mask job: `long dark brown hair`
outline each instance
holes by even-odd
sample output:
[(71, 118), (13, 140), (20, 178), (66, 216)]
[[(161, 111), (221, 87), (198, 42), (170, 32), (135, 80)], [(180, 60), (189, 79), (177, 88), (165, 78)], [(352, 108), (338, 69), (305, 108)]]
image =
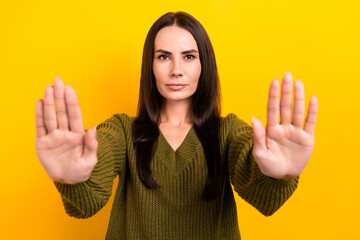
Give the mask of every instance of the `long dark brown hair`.
[(133, 127), (134, 145), (136, 153), (138, 174), (142, 181), (148, 188), (153, 189), (160, 187), (158, 183), (151, 176), (150, 164), (154, 154), (154, 147), (159, 135), (160, 112), (162, 101), (162, 97), (157, 89), (155, 79), (153, 72), (154, 44), (156, 35), (162, 28), (175, 25), (185, 29), (191, 33), (196, 41), (198, 47), (201, 66), (201, 73), (196, 91), (192, 97), (192, 111), (194, 119), (194, 129), (202, 145), (205, 155), (207, 166), (208, 174), (203, 195), (205, 199), (210, 199), (216, 197), (222, 190), (223, 182), (226, 166), (221, 160), (220, 155), (219, 137), (220, 119), (220, 88), (217, 68), (213, 48), (209, 38), (203, 26), (192, 16), (184, 12), (169, 12), (160, 17), (152, 26), (149, 31), (146, 38), (143, 51), (138, 111)]

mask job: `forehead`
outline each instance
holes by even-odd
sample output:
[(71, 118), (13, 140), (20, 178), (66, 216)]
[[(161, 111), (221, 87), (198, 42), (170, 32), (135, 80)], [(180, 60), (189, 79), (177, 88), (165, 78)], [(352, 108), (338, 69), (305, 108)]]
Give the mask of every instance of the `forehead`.
[(170, 50), (175, 51), (179, 50), (180, 51), (184, 50), (193, 49), (198, 50), (197, 48), (197, 44), (192, 34), (187, 30), (183, 28), (176, 26), (169, 26), (161, 29), (157, 34), (155, 38), (155, 44), (154, 42), (155, 51), (158, 49)]

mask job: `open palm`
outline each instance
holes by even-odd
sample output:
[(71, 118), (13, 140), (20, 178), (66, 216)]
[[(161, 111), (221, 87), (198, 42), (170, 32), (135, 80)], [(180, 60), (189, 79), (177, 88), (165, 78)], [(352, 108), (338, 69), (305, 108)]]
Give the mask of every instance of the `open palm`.
[[(254, 117), (252, 120), (254, 137), (254, 147), (252, 153), (262, 173), (268, 176), (279, 179), (284, 179), (299, 176), (308, 162), (312, 153), (314, 145), (314, 132), (318, 108), (318, 102), (315, 96), (311, 98), (309, 106), (306, 120), (304, 125), (305, 113), (305, 96), (303, 83), (297, 79), (293, 89), (293, 79), (291, 73), (286, 73), (283, 79), (281, 90), (281, 98), (279, 106), (280, 85), (278, 80), (274, 79), (270, 86), (267, 113), (267, 123), (266, 130), (261, 122)], [(292, 108), (292, 96), (294, 88), (294, 105)], [(281, 118), (281, 122), (279, 122), (279, 114)]]
[(38, 100), (36, 107), (36, 127), (37, 131), (36, 148), (38, 157), (48, 175), (52, 180), (67, 183), (73, 184), (86, 181), (89, 177), (97, 161), (96, 151), (97, 149), (96, 130), (93, 128), (86, 132), (84, 131), (81, 113), (77, 97), (73, 89), (69, 86), (65, 87), (61, 79), (57, 78), (54, 85), (48, 86), (45, 91), (44, 100)]

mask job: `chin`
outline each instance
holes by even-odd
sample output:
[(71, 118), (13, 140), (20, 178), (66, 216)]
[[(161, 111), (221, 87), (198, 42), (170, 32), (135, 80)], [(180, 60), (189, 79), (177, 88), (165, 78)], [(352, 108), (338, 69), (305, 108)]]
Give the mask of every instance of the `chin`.
[(166, 101), (191, 101), (192, 97), (192, 95), (178, 95), (176, 96), (172, 94), (167, 94), (164, 96), (163, 94), (163, 99)]

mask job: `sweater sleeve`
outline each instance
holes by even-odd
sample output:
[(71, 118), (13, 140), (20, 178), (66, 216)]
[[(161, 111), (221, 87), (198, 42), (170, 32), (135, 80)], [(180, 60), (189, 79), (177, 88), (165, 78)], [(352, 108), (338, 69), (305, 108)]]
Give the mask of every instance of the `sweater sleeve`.
[(97, 155), (98, 161), (89, 178), (86, 182), (75, 184), (67, 184), (56, 182), (54, 182), (56, 187), (60, 193), (67, 214), (77, 218), (87, 218), (98, 212), (107, 202), (111, 195), (113, 181), (117, 174), (125, 174), (126, 141), (125, 137), (124, 128), (121, 115), (114, 115), (102, 123), (97, 126), (97, 138), (98, 144)]
[(285, 180), (279, 180), (263, 175), (252, 155), (253, 141), (252, 128), (244, 122), (237, 118), (233, 113), (228, 116), (229, 131), (230, 129), (227, 147), (228, 145), (228, 166), (229, 176), (235, 190), (242, 198), (253, 206), (265, 216), (269, 216), (279, 209), (295, 190), (298, 183), (298, 177)]

